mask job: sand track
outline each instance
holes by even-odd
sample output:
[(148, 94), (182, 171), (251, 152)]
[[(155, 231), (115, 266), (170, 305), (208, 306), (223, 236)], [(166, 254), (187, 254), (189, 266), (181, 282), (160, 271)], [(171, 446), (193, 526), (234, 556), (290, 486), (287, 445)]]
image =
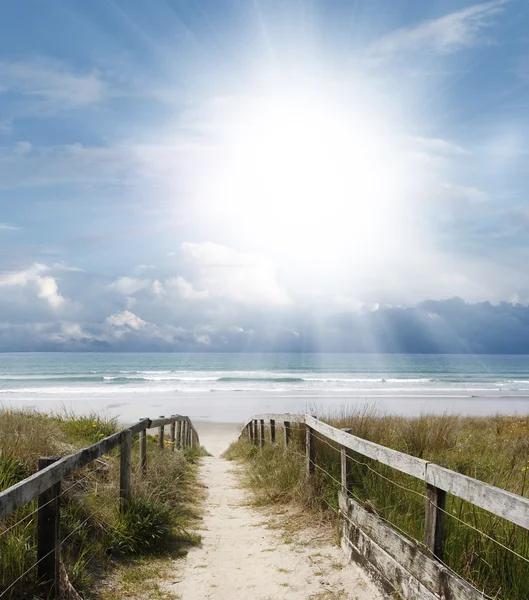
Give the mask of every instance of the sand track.
[(220, 458), (209, 457), (204, 459), (201, 468), (201, 479), (208, 489), (205, 514), (200, 532), (203, 537), (202, 546), (191, 550), (184, 562), (178, 564), (179, 575), (176, 582), (166, 584), (167, 588), (185, 600), (221, 599), (225, 600), (328, 599), (374, 600), (382, 597), (380, 591), (357, 566), (346, 563), (342, 551), (333, 543), (331, 531), (315, 526), (288, 533), (276, 524), (282, 519), (281, 509), (265, 511), (248, 506), (246, 492), (241, 489), (237, 472), (239, 467)]

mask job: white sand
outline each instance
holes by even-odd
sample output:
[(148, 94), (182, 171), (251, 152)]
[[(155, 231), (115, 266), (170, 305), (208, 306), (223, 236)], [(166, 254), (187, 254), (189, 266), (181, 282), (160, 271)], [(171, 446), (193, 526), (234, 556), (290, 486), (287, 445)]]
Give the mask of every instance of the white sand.
[(232, 423), (218, 423), (207, 421), (202, 421), (193, 419), (193, 424), (199, 435), (201, 445), (205, 447), (212, 455), (217, 457), (224, 452), (232, 442), (237, 440), (242, 426), (242, 424)]
[[(278, 524), (289, 517), (281, 509), (264, 511), (247, 506), (245, 491), (240, 488), (237, 473), (238, 467), (220, 458), (204, 458), (201, 470), (202, 481), (210, 489), (201, 533), (203, 537), (202, 548), (192, 549), (184, 562), (175, 563), (178, 573), (164, 586), (185, 600), (202, 600), (212, 598), (220, 600), (245, 600), (251, 598), (258, 600), (292, 599), (297, 600), (336, 598), (343, 600), (373, 600), (384, 597), (381, 592), (356, 565), (347, 564), (340, 548), (333, 544), (333, 533), (326, 528), (315, 525), (288, 535)], [(203, 444), (217, 454), (237, 432), (236, 427), (222, 429), (211, 427), (202, 428)]]

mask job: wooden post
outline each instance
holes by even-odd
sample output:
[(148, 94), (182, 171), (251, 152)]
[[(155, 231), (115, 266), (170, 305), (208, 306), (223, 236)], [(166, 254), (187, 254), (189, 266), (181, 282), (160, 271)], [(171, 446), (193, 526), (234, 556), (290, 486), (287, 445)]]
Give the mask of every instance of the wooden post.
[(260, 447), (261, 449), (264, 448), (265, 442), (265, 430), (264, 419), (260, 419)]
[[(347, 495), (348, 491), (350, 488), (350, 473), (348, 468), (347, 459), (347, 450), (343, 445), (341, 448), (341, 484), (343, 493)], [(352, 434), (352, 428), (344, 428), (341, 430), (348, 434)]]
[[(158, 446), (159, 450), (163, 450), (164, 448), (164, 427), (163, 425), (159, 427), (158, 436)], [(158, 418), (165, 418), (163, 415)]]
[(178, 419), (176, 423), (176, 447), (179, 451), (181, 448), (181, 441), (182, 423), (181, 419)]
[[(170, 429), (170, 433), (171, 451), (175, 452), (176, 438), (176, 420), (171, 423)], [(176, 414), (171, 416), (176, 417)]]
[(306, 433), (306, 473), (307, 479), (314, 473), (315, 469), (315, 452), (314, 433), (309, 425), (305, 425)]
[(131, 457), (132, 435), (130, 430), (126, 429), (121, 432), (120, 439), (120, 508), (121, 512), (125, 512), (131, 500)]
[[(59, 575), (60, 555), (59, 530), (60, 520), (60, 481), (38, 496), (37, 552), (38, 570), (38, 576), (45, 597), (53, 600), (60, 597), (60, 579)], [(57, 461), (59, 457), (40, 457), (38, 461), (38, 471), (43, 469)]]
[[(144, 430), (140, 432), (140, 461), (141, 471), (144, 477), (146, 476), (147, 472), (147, 432), (145, 428)], [(146, 420), (143, 417), (140, 421)]]
[(257, 428), (257, 421), (254, 419), (251, 424), (252, 430), (252, 441), (254, 445), (257, 445), (258, 441)]
[(275, 421), (274, 419), (270, 419), (270, 440), (271, 444), (275, 444), (276, 440), (276, 432)]
[(187, 446), (187, 438), (188, 424), (186, 420), (185, 419), (182, 423), (183, 428), (182, 443), (182, 448), (186, 448)]
[(285, 448), (289, 444), (291, 437), (291, 425), (290, 421), (285, 421), (284, 424), (285, 445)]
[(427, 484), (427, 492), (424, 540), (425, 545), (430, 552), (439, 560), (443, 560), (443, 550), (445, 534), (445, 515), (444, 511), (446, 506), (446, 492), (430, 484)]

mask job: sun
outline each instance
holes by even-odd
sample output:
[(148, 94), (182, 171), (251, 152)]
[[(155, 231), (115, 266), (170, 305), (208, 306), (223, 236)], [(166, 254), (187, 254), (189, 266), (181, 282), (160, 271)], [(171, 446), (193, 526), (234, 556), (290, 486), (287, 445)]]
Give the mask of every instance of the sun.
[(411, 231), (410, 207), (416, 180), (407, 163), (407, 156), (397, 144), (398, 137), (387, 121), (386, 116), (373, 110), (361, 89), (341, 95), (339, 90), (316, 86), (288, 86), (224, 101), (223, 109), (217, 112), (208, 129), (213, 139), (208, 160), (204, 164), (196, 203), (202, 206), (203, 218), (217, 224), (224, 238), (267, 253), (294, 266), (302, 262), (328, 264), (336, 260), (367, 272), (374, 263), (392, 255), (409, 242)]

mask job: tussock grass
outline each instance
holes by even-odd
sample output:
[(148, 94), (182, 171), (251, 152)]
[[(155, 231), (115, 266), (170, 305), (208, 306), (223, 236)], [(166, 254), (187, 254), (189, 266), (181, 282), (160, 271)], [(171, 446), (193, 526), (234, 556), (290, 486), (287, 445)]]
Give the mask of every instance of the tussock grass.
[[(376, 409), (366, 408), (359, 410), (343, 409), (320, 419), (338, 428), (350, 428), (355, 435), (422, 458), (529, 498), (529, 417), (501, 416), (478, 418), (453, 415), (423, 415), (414, 419), (387, 415)], [(513, 551), (529, 560), (529, 532), (455, 497), (447, 495), (445, 562), (460, 575), (491, 596), (511, 600), (529, 599), (529, 563), (516, 556)], [(296, 502), (334, 519), (340, 485), (340, 448), (316, 433), (316, 462), (323, 470), (317, 469), (310, 481), (306, 481), (304, 460), (305, 444), (304, 431), (299, 426), (293, 430), (292, 443), (288, 449), (267, 444), (262, 452), (243, 438), (227, 450), (226, 457), (241, 461), (244, 466), (244, 480), (257, 502), (263, 504)], [(407, 537), (420, 543), (424, 538), (425, 486), (423, 482), (351, 451), (349, 465), (352, 484), (350, 493), (359, 502), (386, 520)], [(282, 440), (282, 434), (278, 432), (277, 439)]]
[[(86, 598), (104, 597), (106, 592), (95, 584), (120, 563), (132, 557), (153, 556), (178, 556), (185, 552), (188, 546), (199, 542), (199, 537), (187, 532), (187, 526), (198, 516), (193, 504), (202, 493), (195, 480), (195, 464), (202, 451), (187, 449), (183, 452), (159, 451), (155, 439), (148, 435), (148, 469), (145, 479), (140, 472), (138, 439), (133, 443), (132, 460), (132, 504), (124, 515), (119, 510), (119, 448), (91, 463), (61, 484), (61, 539), (69, 538), (62, 547), (62, 558), (71, 583)], [(81, 418), (71, 414), (45, 415), (34, 411), (0, 411), (0, 489), (5, 489), (35, 472), (39, 455), (64, 455), (95, 442), (117, 431), (116, 421), (93, 415)], [(0, 589), (4, 589), (36, 562), (36, 514), (30, 514), (37, 509), (36, 499), (0, 523)], [(7, 598), (38, 598), (36, 569), (32, 569), (11, 591)]]

